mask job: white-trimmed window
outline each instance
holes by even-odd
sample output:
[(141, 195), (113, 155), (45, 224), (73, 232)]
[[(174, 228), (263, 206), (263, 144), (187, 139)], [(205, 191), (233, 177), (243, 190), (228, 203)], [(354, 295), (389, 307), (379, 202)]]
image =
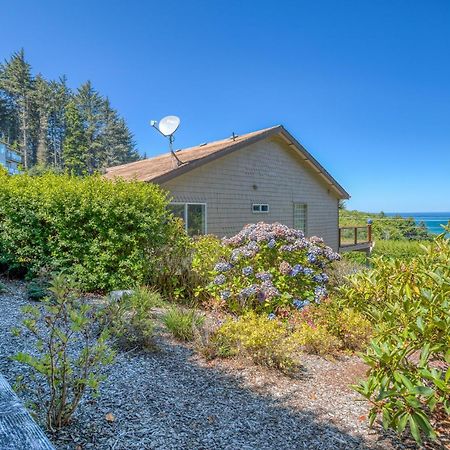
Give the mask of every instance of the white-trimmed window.
[(206, 203), (183, 203), (175, 202), (169, 204), (169, 209), (174, 216), (179, 217), (184, 221), (186, 232), (191, 236), (206, 234), (207, 230), (206, 221), (206, 215), (207, 207)]
[(268, 213), (269, 211), (269, 204), (261, 204), (257, 203), (259, 204), (252, 204), (252, 212), (255, 213)]
[(293, 211), (294, 217), (293, 216), (294, 229), (302, 230), (306, 235), (307, 229), (307, 205), (303, 203), (294, 203), (294, 213)]

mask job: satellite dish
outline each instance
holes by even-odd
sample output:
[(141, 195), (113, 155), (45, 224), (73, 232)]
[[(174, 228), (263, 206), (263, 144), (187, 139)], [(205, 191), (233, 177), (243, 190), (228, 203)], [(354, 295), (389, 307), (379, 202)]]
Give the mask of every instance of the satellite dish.
[(180, 121), (179, 117), (175, 116), (167, 116), (160, 120), (160, 121), (158, 125), (158, 129), (165, 137), (173, 135), (178, 128), (180, 123)]
[(185, 164), (178, 157), (173, 150), (174, 134), (178, 128), (180, 123), (179, 117), (175, 116), (165, 116), (159, 123), (154, 120), (150, 121), (150, 125), (154, 128), (161, 134), (165, 137), (167, 137), (169, 141), (169, 149), (177, 163), (178, 166)]

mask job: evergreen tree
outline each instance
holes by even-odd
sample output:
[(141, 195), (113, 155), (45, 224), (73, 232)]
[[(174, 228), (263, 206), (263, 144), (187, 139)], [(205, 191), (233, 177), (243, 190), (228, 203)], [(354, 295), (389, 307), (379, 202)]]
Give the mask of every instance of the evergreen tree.
[(73, 95), (67, 85), (67, 78), (64, 76), (57, 81), (51, 81), (50, 84), (52, 106), (49, 118), (49, 131), (48, 135), (49, 143), (49, 148), (52, 166), (56, 168), (62, 168), (63, 164), (62, 153), (63, 155), (63, 147), (66, 131), (65, 117), (66, 109)]
[(82, 116), (74, 100), (73, 100), (68, 103), (65, 112), (65, 122), (66, 128), (65, 133), (65, 137), (63, 145), (63, 158), (65, 167), (75, 174), (81, 175), (87, 168), (86, 161), (88, 158), (89, 147), (86, 132), (83, 123)]
[(37, 139), (36, 162), (38, 165), (45, 166), (49, 163), (49, 144), (48, 140), (49, 126), (49, 118), (52, 111), (53, 102), (52, 101), (52, 93), (50, 85), (41, 75), (37, 75), (34, 81), (33, 98), (35, 110), (37, 114)]
[(123, 119), (118, 116), (117, 112), (110, 105), (109, 99), (105, 99), (103, 106), (102, 117), (104, 125), (101, 134), (102, 156), (99, 167), (101, 169), (105, 169), (108, 167), (138, 160), (140, 155), (134, 150), (134, 145), (133, 138)]
[(62, 77), (57, 81), (49, 81), (39, 74), (33, 79), (30, 65), (26, 62), (23, 49), (0, 65), (0, 138), (5, 141), (12, 147), (21, 151), (25, 170), (37, 165), (34, 172), (39, 173), (48, 170), (68, 168), (76, 173), (92, 173), (113, 165), (121, 164), (139, 159), (139, 155), (135, 150), (133, 138), (123, 118), (112, 108), (108, 99), (101, 96), (93, 87), (89, 80), (78, 88), (75, 94), (68, 88), (66, 78)]
[(85, 132), (85, 141), (87, 146), (86, 163), (86, 169), (88, 173), (92, 173), (100, 168), (101, 148), (101, 139), (100, 137), (102, 125), (102, 111), (103, 101), (100, 95), (94, 89), (90, 81), (88, 81), (79, 87), (74, 98), (79, 111)]

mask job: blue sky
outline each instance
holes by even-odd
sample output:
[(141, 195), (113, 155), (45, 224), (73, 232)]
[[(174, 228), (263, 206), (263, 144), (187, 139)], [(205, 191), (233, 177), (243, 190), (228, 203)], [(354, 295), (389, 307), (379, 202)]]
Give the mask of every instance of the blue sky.
[(128, 122), (141, 152), (149, 156), (166, 151), (166, 143), (149, 125), (149, 120), (175, 113), (183, 119), (177, 135), (176, 147), (185, 147), (281, 123), (300, 140), (352, 195), (348, 208), (372, 211), (450, 211), (450, 2), (446, 0), (402, 0), (218, 1), (79, 1), (3, 1), (1, 26), (0, 59), (23, 47), (35, 71), (51, 79), (66, 73), (73, 88), (89, 78), (99, 91), (107, 96)]

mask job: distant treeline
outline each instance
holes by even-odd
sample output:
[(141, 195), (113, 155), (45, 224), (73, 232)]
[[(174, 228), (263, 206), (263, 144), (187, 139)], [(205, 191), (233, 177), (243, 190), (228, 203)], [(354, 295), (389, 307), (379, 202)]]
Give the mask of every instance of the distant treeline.
[(23, 156), (23, 165), (24, 169), (52, 167), (57, 170), (69, 170), (77, 174), (98, 172), (109, 166), (138, 160), (139, 156), (135, 149), (133, 137), (124, 120), (111, 105), (109, 100), (94, 89), (89, 80), (74, 91), (68, 87), (66, 77), (62, 76), (57, 80), (47, 80), (41, 74), (33, 75), (30, 64), (25, 59), (24, 51), (20, 50), (0, 65), (0, 138)]
[(340, 220), (340, 226), (356, 226), (366, 224), (368, 219), (372, 219), (372, 232), (375, 239), (382, 240), (400, 241), (404, 240), (415, 241), (430, 240), (434, 237), (428, 230), (424, 222), (417, 224), (413, 218), (404, 218), (400, 216), (393, 217), (387, 216), (382, 212), (378, 213), (368, 213), (354, 210), (349, 211), (341, 207), (339, 216)]

